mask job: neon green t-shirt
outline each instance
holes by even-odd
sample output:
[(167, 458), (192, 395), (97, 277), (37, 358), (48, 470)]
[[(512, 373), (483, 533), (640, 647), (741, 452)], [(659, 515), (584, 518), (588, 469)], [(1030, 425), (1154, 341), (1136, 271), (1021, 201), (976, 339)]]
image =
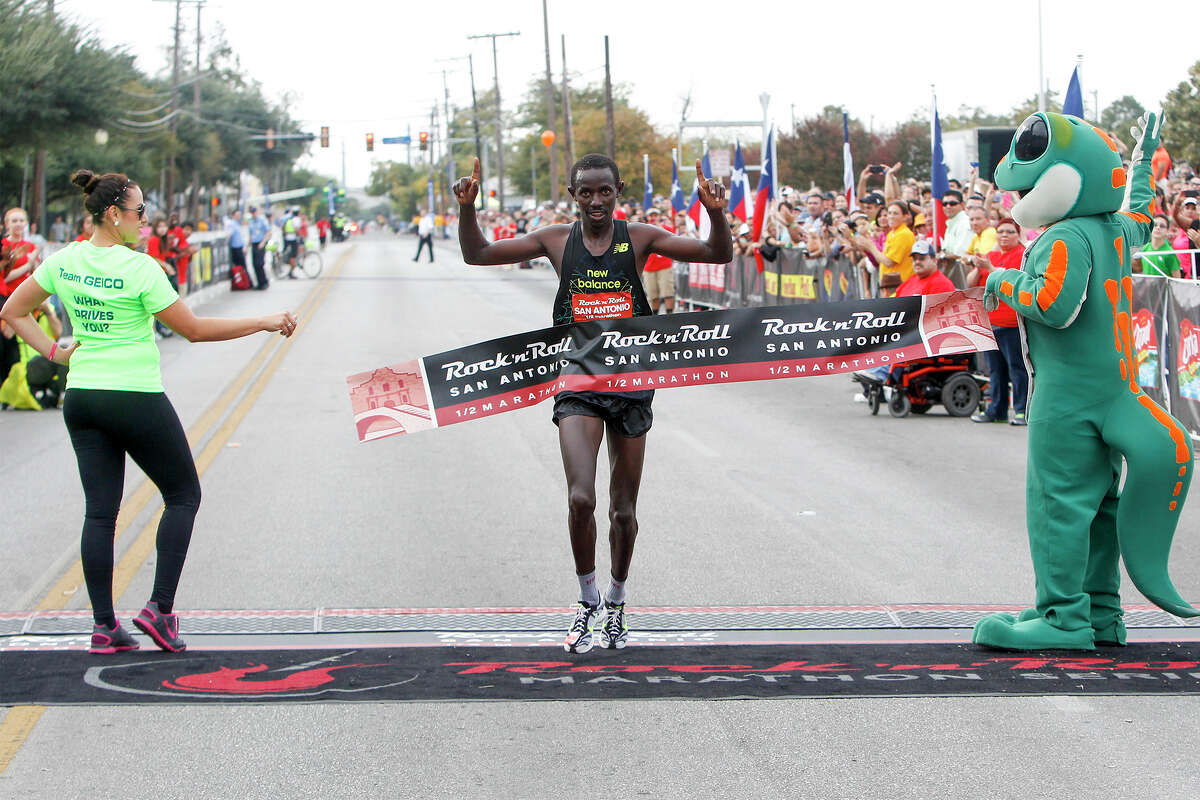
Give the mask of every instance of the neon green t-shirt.
[[(1169, 241), (1165, 240), (1159, 247), (1148, 245), (1142, 249), (1142, 258), (1143, 274), (1171, 277), (1179, 276), (1180, 270), (1180, 260), (1174, 253), (1173, 247)], [(1163, 255), (1149, 255), (1152, 253), (1166, 253)]]
[(153, 333), (152, 315), (172, 305), (179, 297), (168, 281), (160, 265), (148, 255), (120, 246), (98, 247), (87, 241), (69, 244), (46, 259), (35, 271), (33, 277), (45, 291), (58, 295), (71, 321), (74, 335), (80, 345), (71, 358), (67, 388), (163, 392), (158, 352)]

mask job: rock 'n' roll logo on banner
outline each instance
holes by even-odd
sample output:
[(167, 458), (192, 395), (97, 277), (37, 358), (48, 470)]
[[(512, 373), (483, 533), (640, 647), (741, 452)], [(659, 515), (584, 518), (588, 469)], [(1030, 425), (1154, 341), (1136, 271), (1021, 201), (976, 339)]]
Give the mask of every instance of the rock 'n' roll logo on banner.
[(347, 378), (359, 441), (439, 427), (534, 405), (564, 390), (618, 392), (843, 373), (935, 355), (957, 354), (996, 349), (995, 340), (981, 301), (982, 288), (944, 294), (836, 303), (766, 307), (616, 319), (597, 319), (517, 334), (357, 374)]

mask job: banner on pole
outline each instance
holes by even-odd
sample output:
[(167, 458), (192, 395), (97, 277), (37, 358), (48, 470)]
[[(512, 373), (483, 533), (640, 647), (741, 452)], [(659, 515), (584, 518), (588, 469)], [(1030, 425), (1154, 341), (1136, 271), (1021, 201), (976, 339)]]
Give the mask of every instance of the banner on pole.
[(349, 376), (347, 380), (359, 441), (366, 441), (468, 421), (541, 403), (564, 390), (618, 392), (843, 373), (925, 357), (996, 349), (980, 288), (946, 294), (822, 304), (803, 304), (582, 322), (512, 335)]

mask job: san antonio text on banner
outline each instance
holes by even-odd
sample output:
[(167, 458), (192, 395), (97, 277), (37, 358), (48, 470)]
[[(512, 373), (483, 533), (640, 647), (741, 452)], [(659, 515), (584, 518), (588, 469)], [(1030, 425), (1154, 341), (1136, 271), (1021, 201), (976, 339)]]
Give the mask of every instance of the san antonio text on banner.
[(996, 348), (981, 300), (981, 288), (947, 294), (851, 302), (754, 308), (583, 322), (504, 337), (347, 378), (361, 441), (450, 424), (536, 404), (564, 390), (628, 391), (841, 373), (933, 355), (966, 353)]

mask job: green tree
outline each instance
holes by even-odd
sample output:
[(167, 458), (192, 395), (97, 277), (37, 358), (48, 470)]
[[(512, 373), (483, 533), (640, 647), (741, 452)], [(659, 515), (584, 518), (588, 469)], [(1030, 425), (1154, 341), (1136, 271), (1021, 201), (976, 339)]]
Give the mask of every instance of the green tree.
[(1165, 121), (1162, 130), (1162, 142), (1176, 159), (1183, 159), (1194, 165), (1200, 164), (1200, 61), (1189, 67), (1187, 80), (1181, 82), (1168, 93), (1163, 105)]
[(1134, 97), (1127, 95), (1116, 100), (1105, 108), (1100, 115), (1100, 126), (1106, 130), (1117, 135), (1122, 142), (1128, 140), (1130, 127), (1145, 113), (1145, 109)]

